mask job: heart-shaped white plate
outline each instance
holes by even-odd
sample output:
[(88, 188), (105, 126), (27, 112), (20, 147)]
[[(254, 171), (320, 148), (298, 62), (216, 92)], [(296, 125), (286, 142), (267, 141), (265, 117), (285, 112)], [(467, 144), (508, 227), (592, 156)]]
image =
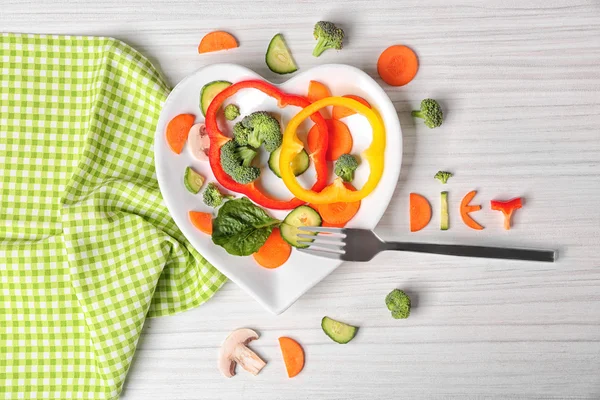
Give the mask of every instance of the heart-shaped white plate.
[[(170, 94), (163, 108), (157, 127), (154, 146), (157, 176), (161, 192), (174, 221), (193, 246), (210, 262), (230, 279), (243, 288), (272, 313), (279, 314), (288, 308), (304, 293), (320, 281), (340, 265), (341, 261), (307, 255), (294, 250), (288, 261), (277, 269), (265, 269), (256, 264), (252, 257), (237, 257), (229, 255), (224, 249), (213, 244), (209, 236), (197, 230), (189, 221), (188, 212), (192, 210), (209, 212), (214, 211), (203, 204), (201, 193), (193, 195), (184, 188), (183, 178), (186, 167), (191, 166), (211, 181), (215, 181), (208, 162), (196, 161), (187, 146), (179, 156), (170, 150), (165, 137), (165, 128), (169, 121), (178, 114), (189, 113), (196, 115), (196, 122), (204, 122), (199, 106), (199, 96), (201, 89), (206, 83), (217, 80), (225, 80), (233, 83), (249, 79), (265, 79), (249, 69), (233, 64), (216, 64), (202, 68), (181, 81)], [(378, 110), (384, 122), (387, 136), (384, 173), (375, 191), (362, 201), (361, 209), (347, 226), (351, 227), (374, 228), (381, 218), (391, 199), (399, 176), (402, 156), (402, 134), (397, 114), (392, 103), (382, 88), (364, 72), (351, 66), (330, 64), (319, 66), (298, 74), (279, 86), (285, 92), (306, 96), (310, 80), (315, 80), (324, 83), (334, 96), (353, 94), (362, 97)], [(284, 125), (300, 110), (296, 106), (280, 109), (274, 99), (254, 89), (240, 91), (226, 102), (238, 104), (242, 116), (258, 110), (270, 111), (279, 114)], [(365, 117), (355, 114), (342, 120), (349, 126), (354, 139), (353, 154), (360, 154), (371, 142), (371, 128)], [(267, 167), (267, 154), (261, 154), (262, 173), (260, 178), (263, 187), (285, 200), (292, 197), (283, 184)], [(357, 171), (354, 183), (358, 188), (365, 182), (369, 172), (368, 163), (363, 163)], [(315, 173), (312, 167), (299, 178), (307, 185), (313, 184)], [(309, 119), (298, 129), (299, 137), (313, 125)], [(219, 122), (225, 132), (230, 132), (233, 124), (224, 120)], [(271, 215), (282, 220), (288, 211), (271, 211)]]

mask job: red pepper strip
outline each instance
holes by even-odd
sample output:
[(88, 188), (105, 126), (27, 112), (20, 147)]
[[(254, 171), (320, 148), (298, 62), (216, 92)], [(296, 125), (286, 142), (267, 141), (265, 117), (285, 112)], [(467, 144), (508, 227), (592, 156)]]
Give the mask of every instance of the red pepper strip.
[(501, 211), (504, 215), (504, 228), (509, 231), (511, 227), (511, 217), (514, 211), (518, 209), (522, 208), (522, 199), (519, 197), (508, 201), (504, 201), (492, 200), (491, 203), (491, 210)]
[[(256, 203), (266, 208), (283, 210), (296, 208), (306, 202), (295, 197), (289, 200), (281, 200), (271, 197), (260, 190), (255, 181), (247, 184), (241, 184), (232, 179), (221, 167), (220, 156), (220, 149), (231, 138), (224, 135), (218, 127), (217, 118), (217, 113), (224, 101), (242, 89), (256, 89), (276, 99), (280, 108), (290, 105), (302, 108), (309, 106), (310, 102), (302, 96), (286, 94), (274, 86), (264, 81), (256, 80), (248, 80), (236, 83), (226, 88), (213, 99), (207, 110), (205, 119), (206, 129), (210, 139), (209, 160), (211, 168), (218, 182), (224, 187), (229, 190), (243, 194)], [(324, 119), (318, 111), (310, 117), (318, 127), (318, 145), (311, 155), (317, 175), (316, 181), (312, 188), (314, 192), (319, 192), (327, 185), (328, 169), (325, 157), (328, 146), (328, 129)]]

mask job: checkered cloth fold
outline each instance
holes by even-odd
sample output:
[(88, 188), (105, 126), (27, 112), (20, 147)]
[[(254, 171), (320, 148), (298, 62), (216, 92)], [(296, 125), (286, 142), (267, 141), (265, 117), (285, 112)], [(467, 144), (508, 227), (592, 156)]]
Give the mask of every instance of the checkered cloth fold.
[(146, 316), (170, 315), (200, 305), (217, 291), (225, 279), (190, 246), (171, 219), (160, 195), (155, 175), (152, 149), (154, 132), (161, 108), (169, 90), (151, 64), (133, 49), (115, 39), (88, 37), (1, 34), (0, 43), (0, 399), (117, 399), (129, 367)]

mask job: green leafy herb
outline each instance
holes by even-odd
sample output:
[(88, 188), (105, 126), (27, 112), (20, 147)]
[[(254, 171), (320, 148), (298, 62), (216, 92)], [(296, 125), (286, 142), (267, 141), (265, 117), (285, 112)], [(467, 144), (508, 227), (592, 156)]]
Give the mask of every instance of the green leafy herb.
[(212, 239), (215, 244), (221, 246), (230, 254), (238, 256), (247, 256), (256, 252), (265, 242), (271, 233), (274, 227), (279, 225), (280, 221), (271, 217), (261, 208), (257, 206), (245, 197), (228, 201), (220, 208), (217, 216), (213, 222), (213, 228)]

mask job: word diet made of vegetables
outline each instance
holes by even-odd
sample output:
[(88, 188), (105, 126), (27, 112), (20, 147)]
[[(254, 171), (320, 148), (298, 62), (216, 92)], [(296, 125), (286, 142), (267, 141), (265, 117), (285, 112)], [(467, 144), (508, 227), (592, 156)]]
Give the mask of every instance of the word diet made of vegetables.
[[(211, 236), (213, 243), (235, 256), (252, 256), (261, 267), (272, 269), (282, 266), (289, 258), (293, 248), (307, 248), (312, 241), (307, 231), (301, 231), (299, 227), (344, 227), (357, 213), (363, 200), (377, 187), (384, 169), (385, 129), (377, 111), (363, 98), (351, 93), (334, 97), (324, 82), (310, 81), (306, 96), (287, 93), (263, 80), (245, 80), (240, 82), (216, 81), (206, 83), (199, 93), (200, 109), (205, 122), (196, 122), (198, 116), (191, 114), (179, 114), (166, 125), (166, 140), (171, 150), (179, 155), (186, 144), (196, 160), (208, 162), (217, 182), (209, 182), (191, 167), (186, 167), (182, 182), (190, 193), (201, 194), (203, 203), (216, 211), (216, 218), (213, 213), (189, 210), (189, 219), (199, 231)], [(258, 333), (249, 329), (238, 329), (230, 334), (222, 344), (218, 361), (219, 370), (225, 377), (233, 377), (237, 364), (256, 376), (267, 364), (247, 346), (250, 341), (258, 339)], [(393, 45), (384, 50), (377, 61), (377, 71), (382, 80), (391, 87), (407, 85), (417, 74), (418, 60), (414, 51), (404, 45)], [(229, 101), (237, 92), (248, 89), (258, 90), (277, 101), (279, 107), (294, 106), (301, 109), (282, 130), (279, 116), (267, 111), (257, 111), (241, 116), (239, 106)], [(265, 60), (269, 69), (279, 75), (297, 72), (298, 68), (282, 35), (277, 33), (268, 44)], [(345, 32), (330, 21), (318, 21), (312, 33), (317, 41), (312, 56), (317, 57), (329, 49), (342, 50)], [(353, 136), (343, 119), (356, 114), (365, 116), (373, 131), (370, 146), (361, 154), (352, 154)], [(263, 170), (258, 162), (261, 149), (269, 154), (267, 166), (295, 197), (285, 200), (272, 197), (258, 184)], [(298, 342), (288, 337), (280, 337), (279, 343), (289, 378), (296, 376), (304, 367), (304, 350)], [(415, 232), (425, 228), (431, 220), (432, 211), (429, 201), (422, 195), (409, 193), (410, 232)], [(321, 322), (322, 331), (337, 344), (348, 344), (356, 335), (358, 328), (325, 316)], [(238, 48), (237, 39), (227, 32), (215, 31), (204, 36), (198, 47), (199, 54)], [(419, 109), (410, 113), (431, 129), (439, 127), (443, 124), (443, 111), (435, 99), (423, 99)], [(384, 302), (395, 320), (409, 318), (411, 304), (409, 295), (395, 288), (385, 298)], [(469, 215), (481, 209), (481, 205), (470, 205), (477, 192), (472, 190), (464, 196), (459, 207), (461, 218), (468, 227), (477, 230), (485, 229)], [(490, 206), (504, 215), (504, 229), (511, 229), (511, 215), (524, 204), (521, 197), (506, 201), (492, 200)], [(449, 230), (448, 191), (442, 191), (440, 196), (441, 230)], [(366, 183), (359, 189), (352, 185), (356, 168), (367, 161), (370, 171)], [(316, 177), (311, 189), (304, 188), (296, 178), (307, 172), (312, 162)], [(298, 126), (309, 117), (314, 124), (306, 136), (306, 146), (297, 135)], [(230, 134), (223, 133), (217, 122), (220, 116), (235, 123)], [(454, 174), (439, 170), (433, 177), (445, 185)], [(283, 220), (270, 217), (268, 210), (291, 210)], [(331, 106), (331, 118), (325, 119), (320, 110)], [(329, 183), (329, 163), (333, 163), (334, 181)], [(244, 195), (238, 199), (227, 191)]]

